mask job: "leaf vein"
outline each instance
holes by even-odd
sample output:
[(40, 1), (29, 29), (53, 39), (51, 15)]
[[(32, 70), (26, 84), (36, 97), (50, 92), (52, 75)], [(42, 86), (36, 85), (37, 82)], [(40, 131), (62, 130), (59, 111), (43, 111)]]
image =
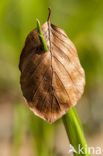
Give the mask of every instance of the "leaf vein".
[(51, 43), (62, 52), (63, 52), (63, 53), (68, 59), (75, 68), (79, 73), (81, 76), (82, 74), (74, 64), (73, 64), (68, 55), (66, 55), (64, 51), (53, 42)]
[(65, 92), (66, 92), (71, 104), (72, 105), (70, 97), (65, 87), (64, 86), (63, 82), (62, 81), (56, 72), (57, 71), (52, 71), (55, 73), (62, 84), (64, 88)]
[(77, 90), (80, 94), (81, 92), (78, 90), (77, 85), (76, 87), (72, 78), (70, 74), (65, 67), (60, 61), (59, 59), (58, 59), (54, 56), (53, 56), (63, 67), (69, 76), (73, 85), (74, 85), (74, 88), (75, 86)]

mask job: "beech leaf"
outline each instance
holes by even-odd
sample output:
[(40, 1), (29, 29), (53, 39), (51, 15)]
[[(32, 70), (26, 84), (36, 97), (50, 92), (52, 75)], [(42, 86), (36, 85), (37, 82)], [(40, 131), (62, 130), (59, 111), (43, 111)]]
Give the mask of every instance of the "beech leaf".
[(42, 26), (41, 24), (41, 28), (45, 42), (49, 50), (45, 52), (39, 36), (37, 28), (30, 32), (26, 39), (25, 44), (20, 57), (20, 61), (19, 66), (21, 73), (20, 82), (22, 91), (26, 102), (32, 111), (38, 116), (51, 123), (63, 116), (71, 107), (75, 106), (83, 93), (84, 89), (85, 81), (85, 76), (84, 71), (80, 64), (76, 49), (74, 45), (63, 30), (60, 28), (50, 23), (50, 17), (49, 17), (47, 22), (45, 22)]

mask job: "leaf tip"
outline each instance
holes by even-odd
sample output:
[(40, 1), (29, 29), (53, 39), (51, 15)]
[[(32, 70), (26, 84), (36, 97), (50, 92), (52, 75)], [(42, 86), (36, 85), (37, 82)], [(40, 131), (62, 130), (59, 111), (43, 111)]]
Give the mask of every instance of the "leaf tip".
[(40, 26), (40, 20), (39, 22), (38, 18), (36, 18), (37, 26), (37, 27)]
[(49, 12), (48, 18), (47, 21), (51, 20), (50, 19), (51, 13), (51, 8), (48, 8)]

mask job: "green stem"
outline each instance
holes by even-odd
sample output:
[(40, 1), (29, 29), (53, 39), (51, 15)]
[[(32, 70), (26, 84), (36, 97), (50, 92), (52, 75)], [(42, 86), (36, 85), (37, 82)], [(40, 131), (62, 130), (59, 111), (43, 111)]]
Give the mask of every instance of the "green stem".
[[(74, 107), (70, 109), (66, 115), (64, 115), (62, 119), (63, 119), (64, 124), (68, 137), (70, 141), (70, 143), (74, 148), (77, 152), (76, 154), (74, 151), (74, 156), (90, 156), (90, 155), (87, 143), (86, 142), (82, 128), (78, 115), (75, 108)], [(81, 150), (82, 148), (82, 151), (79, 150), (79, 146)]]
[(40, 26), (40, 22), (37, 18), (37, 26), (38, 34), (42, 44), (43, 48), (45, 52), (48, 51), (48, 48), (43, 36), (43, 34)]

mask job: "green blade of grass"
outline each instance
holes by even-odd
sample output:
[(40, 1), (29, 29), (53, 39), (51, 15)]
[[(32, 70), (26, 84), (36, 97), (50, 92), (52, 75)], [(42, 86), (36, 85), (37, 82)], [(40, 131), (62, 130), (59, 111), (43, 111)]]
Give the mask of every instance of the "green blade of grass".
[[(81, 124), (77, 113), (75, 108), (74, 107), (70, 109), (67, 114), (62, 117), (66, 131), (71, 145), (72, 145), (77, 152), (78, 153), (74, 153), (74, 156), (90, 156), (88, 146), (85, 139)], [(83, 152), (80, 152), (78, 151), (79, 149), (78, 150), (79, 146), (81, 150), (82, 149)]]
[(37, 18), (37, 26), (38, 34), (42, 44), (43, 48), (45, 52), (48, 51), (48, 48), (43, 36), (42, 31), (40, 26), (40, 22)]

